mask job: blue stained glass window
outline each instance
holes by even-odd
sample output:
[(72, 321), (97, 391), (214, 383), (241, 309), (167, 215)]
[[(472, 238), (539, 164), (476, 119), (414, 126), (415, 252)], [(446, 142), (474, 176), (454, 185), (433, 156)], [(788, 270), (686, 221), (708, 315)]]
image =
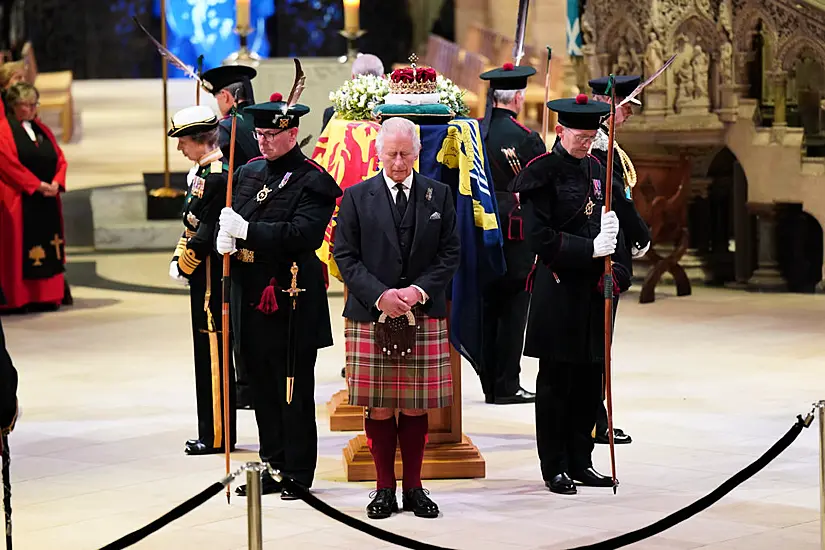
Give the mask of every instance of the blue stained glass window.
[[(236, 19), (235, 0), (166, 0), (167, 34), (167, 47), (186, 64), (195, 66), (199, 54), (204, 56), (204, 70), (219, 66), (227, 56), (238, 50), (240, 45), (239, 36), (235, 33)], [(266, 30), (266, 19), (275, 13), (275, 0), (252, 0), (250, 4), (250, 19), (254, 32), (248, 36), (248, 48), (262, 57), (269, 57), (270, 51)], [(160, 18), (160, 0), (155, 0), (155, 15)], [(172, 70), (169, 77), (181, 77), (180, 71)]]

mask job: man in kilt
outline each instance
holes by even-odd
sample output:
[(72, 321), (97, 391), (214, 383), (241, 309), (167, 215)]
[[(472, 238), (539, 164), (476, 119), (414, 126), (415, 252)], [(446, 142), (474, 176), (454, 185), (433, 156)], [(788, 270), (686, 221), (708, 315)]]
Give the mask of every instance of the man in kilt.
[(436, 518), (440, 511), (421, 484), (421, 473), (428, 428), (427, 410), (449, 406), (453, 402), (445, 292), (459, 266), (459, 240), (451, 188), (412, 171), (422, 147), (414, 123), (402, 118), (390, 118), (383, 123), (375, 144), (384, 169), (377, 176), (347, 189), (340, 205), (334, 256), (349, 292), (344, 310), (347, 378), (350, 404), (367, 407), (365, 430), (377, 472), (377, 490), (366, 511), (371, 519), (385, 518), (398, 511), (394, 466), (398, 441), (403, 464), (403, 508), (419, 517)]

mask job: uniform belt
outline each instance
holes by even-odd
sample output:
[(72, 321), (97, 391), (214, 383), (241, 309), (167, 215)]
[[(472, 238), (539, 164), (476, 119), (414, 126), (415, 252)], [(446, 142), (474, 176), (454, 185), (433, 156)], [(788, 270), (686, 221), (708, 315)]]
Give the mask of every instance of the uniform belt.
[(240, 248), (236, 254), (236, 258), (240, 261), (244, 263), (254, 263), (255, 259), (255, 255), (254, 251), (244, 248)]

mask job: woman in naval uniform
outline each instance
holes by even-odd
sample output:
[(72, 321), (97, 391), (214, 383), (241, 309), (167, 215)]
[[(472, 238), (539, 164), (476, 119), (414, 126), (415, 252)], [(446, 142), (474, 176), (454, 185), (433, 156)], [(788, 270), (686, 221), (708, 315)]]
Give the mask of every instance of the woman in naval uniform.
[[(219, 134), (217, 117), (209, 107), (193, 105), (178, 112), (173, 117), (169, 136), (178, 138), (178, 150), (186, 157), (198, 165), (187, 194), (183, 214), (184, 231), (179, 241), (170, 265), (170, 276), (175, 282), (189, 283), (194, 352), (196, 396), (198, 423), (198, 438), (186, 441), (185, 452), (190, 455), (224, 453), (224, 430), (222, 378), (222, 339), (220, 335), (222, 258), (213, 248), (214, 231), (221, 209), (225, 203), (228, 168), (218, 144)], [(230, 414), (230, 450), (235, 447), (235, 398), (234, 377), (229, 377)]]

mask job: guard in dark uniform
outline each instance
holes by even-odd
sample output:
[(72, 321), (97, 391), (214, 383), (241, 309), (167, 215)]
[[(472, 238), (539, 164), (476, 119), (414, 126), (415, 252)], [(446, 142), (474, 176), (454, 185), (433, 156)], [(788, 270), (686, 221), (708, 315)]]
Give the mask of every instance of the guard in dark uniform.
[[(536, 412), (537, 443), (543, 479), (550, 491), (562, 494), (575, 494), (575, 481), (588, 486), (612, 487), (612, 479), (599, 473), (592, 466), (591, 454), (594, 444), (591, 436), (601, 391), (604, 356), (604, 299), (600, 286), (605, 256), (614, 254), (621, 234), (620, 226), (636, 223), (638, 218), (625, 219), (619, 210), (603, 214), (606, 168), (594, 157), (588, 155), (589, 148), (598, 131), (600, 119), (610, 112), (606, 103), (589, 101), (587, 95), (581, 94), (574, 99), (562, 99), (549, 102), (547, 106), (559, 114), (555, 130), (559, 138), (552, 151), (533, 160), (512, 183), (511, 191), (519, 193), (524, 210), (527, 240), (537, 257), (536, 265), (527, 282), (532, 294), (524, 354), (540, 359), (537, 383)], [(615, 180), (613, 193), (621, 192), (621, 180)], [(617, 275), (617, 287), (628, 284)]]
[(178, 138), (178, 150), (199, 165), (186, 197), (183, 215), (184, 230), (174, 254), (170, 268), (170, 277), (178, 281), (188, 281), (189, 287), (194, 350), (196, 396), (198, 419), (198, 438), (186, 441), (185, 452), (190, 455), (204, 455), (224, 452), (224, 422), (230, 422), (230, 450), (235, 447), (235, 390), (233, 377), (229, 379), (230, 419), (224, 418), (222, 379), (222, 340), (220, 330), (222, 310), (222, 257), (213, 251), (213, 238), (220, 211), (225, 202), (228, 167), (218, 146), (218, 120), (210, 107), (193, 105), (174, 114), (168, 136)]
[[(231, 284), (231, 308), (232, 320), (241, 355), (247, 366), (259, 433), (261, 459), (306, 487), (312, 485), (317, 459), (317, 432), (315, 420), (314, 373), (317, 350), (333, 344), (323, 268), (315, 252), (320, 246), (341, 190), (333, 178), (316, 163), (304, 156), (297, 144), (299, 118), (309, 112), (309, 107), (297, 104), (288, 109), (278, 94), (273, 94), (276, 100), (246, 109), (254, 119), (256, 134), (264, 158), (242, 166), (236, 172), (233, 207), (222, 210), (216, 247), (220, 253), (232, 253)], [(264, 475), (263, 493), (279, 492), (282, 488), (270, 476)], [(301, 289), (294, 302), (287, 292), (291, 286), (293, 265), (296, 269), (296, 286)], [(294, 376), (294, 392), (288, 404), (287, 379)], [(282, 491), (281, 499), (294, 499), (294, 495)], [(236, 492), (245, 497), (247, 487), (243, 486)]]
[[(257, 141), (254, 137), (254, 124), (246, 110), (255, 104), (251, 81), (257, 74), (254, 68), (241, 65), (228, 65), (214, 68), (203, 73), (202, 79), (212, 86), (212, 92), (217, 102), (222, 118), (219, 123), (220, 129), (219, 145), (226, 159), (230, 157), (230, 143), (232, 119), (230, 113), (237, 92), (238, 107), (237, 114), (234, 165), (235, 169), (247, 163), (253, 158), (261, 157)], [(234, 363), (237, 382), (237, 399), (238, 407), (244, 409), (252, 409), (252, 398), (245, 366), (233, 338)]]
[[(637, 223), (628, 225), (625, 231), (623, 245), (618, 248), (612, 260), (628, 281), (632, 280), (633, 269), (632, 260), (644, 256), (650, 246), (650, 233), (645, 222), (639, 217)], [(632, 189), (636, 184), (636, 173), (630, 158), (614, 140), (614, 179), (622, 182), (621, 189), (625, 192), (615, 194), (613, 208), (622, 217), (639, 216), (632, 202)], [(595, 140), (591, 146), (590, 153), (606, 166), (607, 162), (608, 127), (606, 118), (601, 124)], [(616, 76), (614, 81), (617, 105), (634, 91), (641, 81), (640, 76)], [(607, 413), (603, 397), (598, 407), (594, 439), (597, 444), (609, 444), (608, 424)], [(610, 103), (610, 98), (607, 93), (608, 76), (588, 81), (593, 93), (593, 99)], [(633, 115), (633, 107), (630, 103), (641, 105), (639, 99), (633, 98), (626, 104), (617, 108), (615, 126), (617, 130)], [(614, 443), (619, 444), (628, 444), (632, 442), (631, 436), (619, 428), (614, 428)], [(617, 297), (613, 312), (615, 320), (619, 298)]]
[(516, 174), (534, 158), (546, 152), (546, 147), (539, 134), (523, 126), (516, 118), (524, 103), (524, 94), (528, 78), (536, 73), (535, 68), (507, 63), (502, 67), (482, 73), (479, 78), (490, 81), (490, 95), (492, 100), (481, 126), (496, 192), (504, 240), (504, 252), (507, 270), (502, 277), (492, 282), (484, 289), (483, 302), (484, 349), (482, 365), (482, 383), (486, 403), (507, 404), (535, 402), (535, 394), (524, 390), (520, 384), (521, 361), (530, 296), (525, 287), (525, 282), (533, 264), (534, 256), (525, 239), (522, 210), (517, 194), (507, 191)]

